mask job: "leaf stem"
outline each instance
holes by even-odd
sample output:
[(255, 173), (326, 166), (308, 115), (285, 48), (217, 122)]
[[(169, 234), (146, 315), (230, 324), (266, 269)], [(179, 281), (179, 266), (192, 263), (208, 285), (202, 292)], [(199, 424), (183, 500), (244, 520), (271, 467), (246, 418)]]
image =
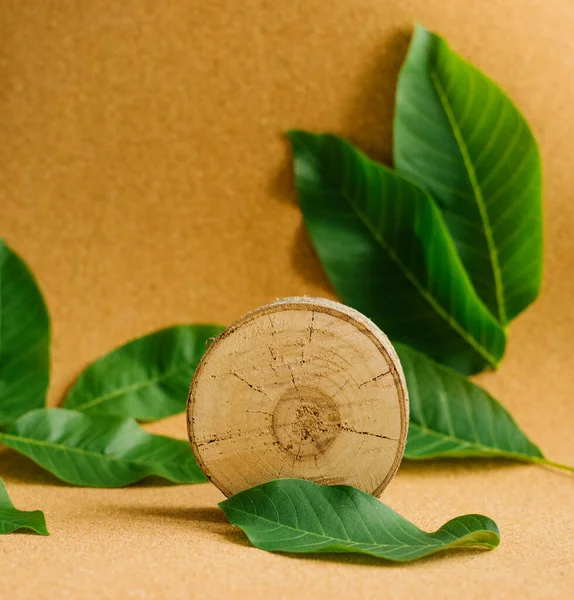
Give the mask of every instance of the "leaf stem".
[(549, 466), (568, 471), (574, 473), (574, 466), (572, 466), (561, 463), (556, 462), (545, 458), (537, 457), (531, 457), (530, 461), (548, 466)]

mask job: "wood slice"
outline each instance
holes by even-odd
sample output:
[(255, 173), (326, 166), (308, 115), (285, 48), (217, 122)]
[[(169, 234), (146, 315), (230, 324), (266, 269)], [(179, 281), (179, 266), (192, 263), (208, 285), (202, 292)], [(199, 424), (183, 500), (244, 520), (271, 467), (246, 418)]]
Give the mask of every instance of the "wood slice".
[(320, 298), (299, 297), (284, 299), (250, 312), (230, 327), (210, 346), (196, 370), (191, 386), (187, 411), (190, 440), (197, 461), (211, 481), (227, 496), (277, 478), (298, 477), (329, 485), (348, 484), (379, 496), (396, 472), (403, 455), (408, 425), (408, 401), (406, 385), (399, 360), (388, 338), (369, 320), (360, 313), (341, 304)]

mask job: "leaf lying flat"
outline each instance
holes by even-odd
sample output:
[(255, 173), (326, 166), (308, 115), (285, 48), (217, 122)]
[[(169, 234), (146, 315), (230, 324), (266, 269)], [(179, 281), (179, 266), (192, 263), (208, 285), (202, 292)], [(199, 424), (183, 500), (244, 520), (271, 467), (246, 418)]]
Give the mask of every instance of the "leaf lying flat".
[(8, 534), (23, 529), (32, 531), (41, 535), (49, 535), (46, 524), (43, 512), (39, 510), (33, 511), (22, 511), (15, 508), (8, 494), (4, 481), (0, 477), (0, 534)]
[(468, 375), (497, 364), (505, 351), (505, 333), (477, 295), (466, 273), (438, 210), (430, 196), (419, 187), (365, 156), (343, 140), (331, 135), (315, 135), (299, 131), (289, 133), (294, 150), (296, 181), (301, 207), (309, 233), (329, 277), (343, 301), (366, 314), (393, 339), (413, 346), (440, 361)]
[(298, 553), (360, 553), (398, 562), (411, 561), (446, 549), (464, 546), (479, 546), (492, 549), (499, 544), (499, 529), (493, 520), (480, 515), (466, 515), (450, 520), (433, 534), (423, 531), (372, 496), (351, 486), (322, 486), (309, 481), (294, 479), (280, 479), (243, 491), (219, 504), (231, 523), (242, 528), (255, 546), (268, 551)]
[(117, 415), (147, 421), (161, 419), (184, 411), (190, 382), (195, 369), (205, 350), (207, 341), (221, 333), (224, 328), (216, 325), (183, 325), (164, 329), (129, 342), (95, 361), (82, 373), (65, 400), (64, 407), (90, 413)]
[(131, 484), (152, 475), (161, 477), (175, 483), (201, 483), (208, 481), (195, 462), (188, 442), (148, 433), (132, 419), (101, 415), (89, 415), (64, 409), (44, 409), (30, 412), (0, 432), (0, 442), (28, 457), (60, 479), (73, 485), (99, 487), (119, 487)]
[(401, 344), (395, 344), (405, 375), (409, 392), (410, 419), (405, 458), (414, 459), (428, 459), (440, 457), (504, 457), (523, 461), (543, 462), (544, 458), (539, 448), (528, 439), (508, 412), (487, 392), (458, 373), (431, 360), (415, 350)]
[(50, 332), (49, 316), (43, 298), (31, 272), (22, 260), (0, 239), (0, 424), (6, 423), (15, 419), (30, 410), (44, 406), (49, 379), (49, 354)]
[(537, 144), (526, 121), (510, 100), (496, 84), (450, 49), (445, 40), (418, 26), (399, 78), (394, 127), (394, 162), (397, 169), (432, 192), (442, 211), (446, 223), (478, 293), (495, 316), (504, 325), (528, 306), (538, 295), (541, 283), (543, 249), (541, 187), (541, 163)]

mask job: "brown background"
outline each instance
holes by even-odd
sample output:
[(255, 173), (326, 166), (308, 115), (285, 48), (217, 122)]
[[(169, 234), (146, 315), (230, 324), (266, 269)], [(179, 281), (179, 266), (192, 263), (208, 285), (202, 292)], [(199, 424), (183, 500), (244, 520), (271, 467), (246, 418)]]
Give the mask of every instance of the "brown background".
[[(414, 20), (445, 35), (455, 48), (499, 82), (515, 99), (531, 123), (540, 142), (545, 166), (546, 202), (546, 276), (542, 299), (512, 326), (507, 358), (499, 372), (481, 377), (552, 459), (574, 463), (573, 259), (574, 209), (574, 6), (570, 0), (288, 0), (61, 1), (3, 0), (0, 11), (0, 233), (29, 263), (41, 282), (54, 321), (53, 376), (49, 402), (57, 403), (68, 384), (90, 360), (135, 336), (175, 322), (230, 322), (249, 309), (287, 294), (333, 295), (304, 234), (289, 171), (289, 153), (282, 133), (288, 126), (332, 131), (348, 136), (377, 158), (389, 160), (394, 86)], [(574, 591), (574, 477), (541, 467), (481, 462), (405, 464), (383, 499), (419, 525), (433, 529), (455, 515), (481, 511), (498, 520), (504, 541), (495, 552), (465, 551), (400, 567), (363, 559), (302, 559), (270, 554), (251, 548), (214, 507), (222, 497), (212, 486), (164, 487), (147, 485), (118, 490), (90, 490), (64, 486), (12, 452), (1, 451), (0, 470), (18, 507), (45, 509), (52, 537), (17, 534), (1, 538), (1, 598), (282, 598), (344, 598), (487, 597), (564, 598)], [(153, 426), (156, 431), (185, 436), (184, 417), (179, 416)]]

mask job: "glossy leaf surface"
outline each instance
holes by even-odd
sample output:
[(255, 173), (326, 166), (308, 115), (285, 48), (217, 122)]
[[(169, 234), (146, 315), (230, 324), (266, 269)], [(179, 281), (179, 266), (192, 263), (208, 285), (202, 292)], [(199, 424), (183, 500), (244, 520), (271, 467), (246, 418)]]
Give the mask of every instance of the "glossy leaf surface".
[(232, 524), (241, 527), (255, 546), (267, 551), (297, 553), (359, 553), (399, 562), (411, 561), (446, 549), (467, 546), (479, 546), (492, 549), (499, 544), (499, 532), (495, 522), (481, 515), (466, 515), (450, 520), (433, 534), (423, 531), (377, 499), (365, 492), (349, 486), (322, 486), (309, 481), (294, 479), (280, 479), (244, 491), (222, 502), (220, 506)]
[(498, 364), (504, 352), (505, 333), (477, 295), (461, 262), (438, 209), (429, 195), (416, 185), (368, 158), (348, 143), (335, 136), (292, 131), (290, 137), (294, 152), (297, 190), (306, 225), (324, 267), (342, 300), (367, 315), (393, 339), (410, 345), (465, 374), (470, 374)]
[(153, 475), (161, 477), (175, 483), (200, 483), (208, 481), (195, 462), (188, 442), (148, 433), (132, 419), (101, 415), (89, 415), (64, 409), (43, 409), (30, 412), (0, 432), (0, 442), (26, 456), (61, 480), (74, 485), (97, 487), (119, 487), (131, 484)]
[(394, 127), (394, 163), (398, 170), (432, 192), (443, 213), (444, 219), (479, 295), (501, 323), (506, 324), (529, 305), (538, 295), (541, 283), (543, 248), (541, 195), (541, 161), (536, 141), (525, 119), (506, 95), (495, 83), (453, 51), (442, 38), (419, 26), (415, 30), (408, 55), (399, 78)]

